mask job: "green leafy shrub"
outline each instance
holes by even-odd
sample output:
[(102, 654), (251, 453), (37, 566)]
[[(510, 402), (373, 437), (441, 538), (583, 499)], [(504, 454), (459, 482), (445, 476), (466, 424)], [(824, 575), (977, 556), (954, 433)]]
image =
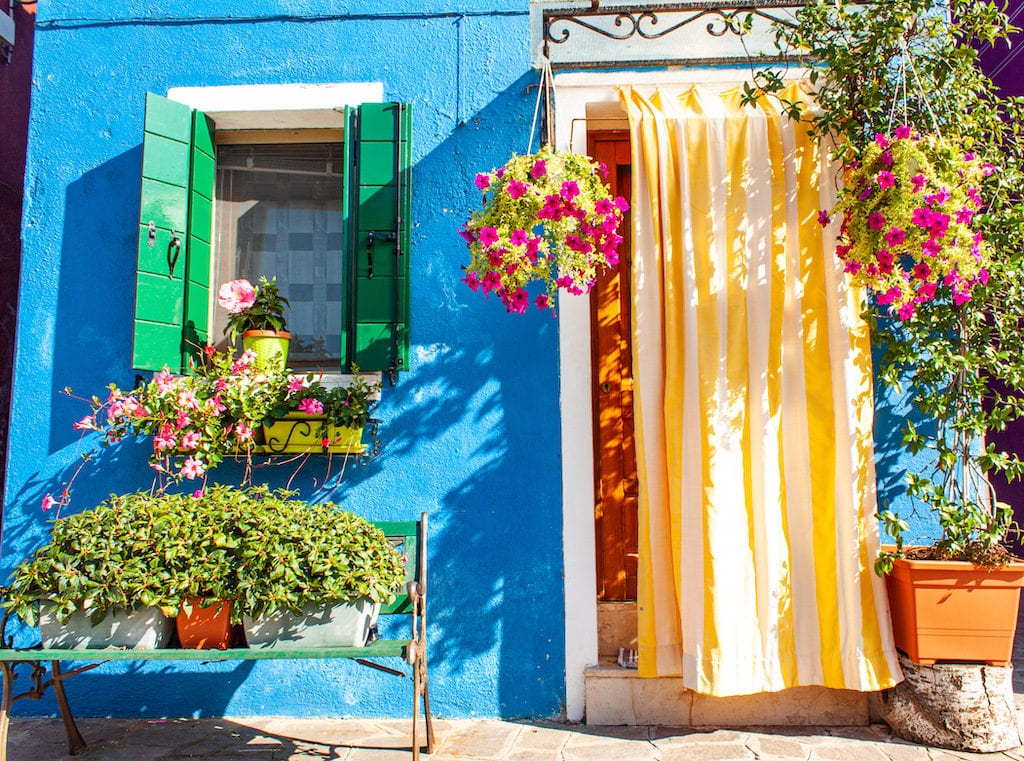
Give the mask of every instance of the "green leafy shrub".
[(5, 607), (33, 626), (38, 621), (39, 602), (50, 603), (58, 620), (65, 621), (76, 611), (88, 611), (95, 624), (114, 608), (132, 611), (149, 606), (160, 607), (166, 615), (176, 616), (183, 601), (196, 599), (203, 605), (225, 600), (233, 601), (232, 616), (237, 623), (245, 614), (255, 618), (283, 607), (298, 611), (304, 604), (354, 600), (365, 596), (377, 601), (389, 600), (405, 580), (403, 559), (377, 527), (331, 503), (311, 505), (286, 492), (260, 487), (241, 488), (219, 484), (193, 494), (137, 493), (112, 497), (95, 508), (54, 521), (52, 540), (15, 569), (5, 593)]

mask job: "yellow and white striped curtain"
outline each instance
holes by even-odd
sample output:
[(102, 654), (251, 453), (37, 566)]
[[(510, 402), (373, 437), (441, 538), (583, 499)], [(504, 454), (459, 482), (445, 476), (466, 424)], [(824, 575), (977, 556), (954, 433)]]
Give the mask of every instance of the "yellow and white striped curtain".
[[(859, 294), (849, 291), (832, 252), (835, 240), (818, 223), (818, 211), (834, 204), (834, 173), (804, 125), (789, 120), (772, 100), (760, 100), (757, 108), (742, 106), (739, 88), (719, 93), (693, 88), (676, 97), (657, 92), (649, 99), (628, 88), (620, 94), (629, 116), (633, 157), (634, 362), (637, 446), (640, 474), (639, 666), (641, 676), (681, 675), (688, 689), (719, 696), (757, 693), (810, 684), (872, 692), (894, 685), (901, 677), (892, 640), (884, 584), (871, 570), (877, 548), (872, 437), (873, 397), (867, 325), (860, 318)], [(806, 100), (795, 84), (781, 97)]]

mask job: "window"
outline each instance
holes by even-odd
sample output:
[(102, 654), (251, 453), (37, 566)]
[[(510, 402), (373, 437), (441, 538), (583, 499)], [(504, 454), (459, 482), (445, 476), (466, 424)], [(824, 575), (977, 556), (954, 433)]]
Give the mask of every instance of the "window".
[(223, 317), (211, 305), (218, 283), (237, 277), (277, 276), (283, 292), (293, 303), (289, 321), (296, 363), (345, 370), (354, 362), (363, 370), (396, 371), (408, 367), (408, 305), (411, 111), (407, 105), (380, 102), (345, 108), (338, 116), (339, 129), (313, 130), (296, 142), (292, 132), (287, 143), (268, 131), (218, 133), (213, 119), (186, 105), (149, 93), (146, 105), (133, 356), (136, 369), (187, 369), (189, 357), (221, 336)]

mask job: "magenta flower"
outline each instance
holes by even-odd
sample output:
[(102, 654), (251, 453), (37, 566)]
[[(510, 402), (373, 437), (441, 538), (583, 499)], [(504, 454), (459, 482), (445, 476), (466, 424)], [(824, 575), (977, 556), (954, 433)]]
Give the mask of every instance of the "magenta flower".
[(918, 207), (913, 210), (911, 221), (915, 226), (926, 229), (931, 226), (931, 218), (934, 212), (924, 207)]
[(891, 167), (894, 163), (892, 155), (890, 151), (886, 150), (879, 157), (880, 162), (886, 167)]
[(912, 277), (919, 280), (928, 280), (931, 274), (931, 270), (927, 263), (923, 262), (919, 262), (912, 270)]
[(549, 298), (546, 293), (542, 293), (537, 296), (534, 302), (537, 308), (541, 310), (548, 308), (549, 304)]
[(570, 201), (578, 196), (580, 192), (577, 183), (571, 180), (567, 180), (562, 183), (561, 190), (561, 195), (565, 200)]
[(972, 221), (975, 211), (966, 207), (962, 207), (955, 212), (956, 223), (964, 225), (970, 225)]
[(875, 230), (883, 230), (886, 224), (886, 218), (881, 212), (874, 212), (868, 216), (868, 226)]
[(996, 167), (992, 164), (987, 162), (982, 164), (980, 168), (982, 172), (983, 176), (988, 177), (996, 172)]
[(950, 218), (948, 214), (934, 212), (931, 216), (929, 227), (929, 231), (932, 237), (944, 237), (948, 229)]
[(616, 206), (622, 213), (628, 212), (630, 207), (627, 201), (621, 196), (617, 196), (614, 200)]
[(497, 290), (501, 284), (499, 273), (490, 270), (485, 276), (481, 284), (482, 289), (485, 294), (487, 294), (493, 290)]
[(520, 246), (526, 245), (528, 236), (526, 231), (521, 229), (517, 229), (512, 232), (510, 239), (511, 245)]
[(466, 277), (462, 281), (473, 291), (477, 291), (480, 285), (480, 281), (476, 272), (467, 272)]
[(824, 227), (831, 223), (831, 219), (828, 212), (823, 209), (819, 210), (817, 218), (819, 224)]
[(238, 279), (222, 284), (218, 292), (218, 303), (230, 313), (235, 314), (251, 307), (255, 301), (256, 295), (255, 289), (247, 279)]
[(464, 225), (459, 231), (459, 235), (466, 241), (467, 245), (469, 245), (475, 242), (476, 238), (472, 230)]
[(914, 193), (919, 193), (928, 182), (927, 177), (920, 173), (911, 177), (911, 181)]
[(481, 246), (486, 247), (493, 245), (498, 242), (499, 238), (497, 231), (494, 227), (485, 227), (480, 230), (479, 239)]
[(984, 268), (979, 270), (977, 277), (977, 281), (982, 285), (987, 285), (990, 276), (988, 270)]
[(530, 174), (535, 180), (547, 174), (546, 161), (542, 159), (537, 159), (530, 170)]
[(906, 139), (910, 138), (911, 134), (911, 128), (907, 125), (903, 124), (896, 127), (893, 133), (894, 137), (901, 139)]
[(507, 305), (508, 311), (521, 314), (526, 312), (529, 302), (528, 295), (525, 289), (519, 288), (509, 299)]
[(301, 400), (297, 406), (298, 411), (308, 414), (315, 415), (322, 414), (324, 410), (323, 404), (319, 400), (311, 398), (305, 398)]
[(897, 246), (902, 244), (905, 242), (906, 234), (904, 230), (897, 227), (893, 227), (884, 236), (887, 244), (890, 246)]
[(941, 250), (941, 243), (934, 238), (930, 238), (927, 240), (922, 242), (921, 246), (923, 253), (931, 257), (937, 257)]
[(877, 177), (877, 181), (880, 189), (883, 190), (895, 186), (896, 183), (894, 175), (890, 171), (882, 170)]
[(199, 489), (194, 491), (192, 495), (194, 499), (199, 499), (205, 496), (205, 492), (203, 489)]
[(915, 298), (915, 303), (923, 303), (932, 300), (935, 295), (937, 287), (936, 283), (932, 282), (925, 282), (920, 285), (917, 290), (917, 295)]
[(934, 194), (927, 195), (925, 198), (925, 202), (931, 206), (936, 206), (944, 204), (951, 196), (949, 192), (946, 188), (942, 188)]
[(892, 267), (894, 262), (894, 257), (890, 251), (886, 249), (882, 249), (877, 252), (875, 256), (879, 264), (879, 269), (883, 274), (887, 274), (892, 271)]
[(526, 251), (527, 255), (535, 259), (537, 255), (541, 241), (540, 237), (531, 237), (526, 244)]
[(619, 261), (619, 255), (617, 251), (613, 250), (604, 251), (605, 259), (609, 267), (614, 267), (618, 265)]
[(910, 319), (915, 314), (915, 306), (913, 302), (903, 303), (898, 309), (897, 312), (898, 317), (903, 320)]
[(608, 174), (608, 170), (607, 166), (605, 162), (598, 162), (598, 170), (603, 178), (607, 180)]
[(890, 144), (888, 139), (881, 133), (875, 133), (874, 140), (878, 147), (884, 150), (884, 149), (888, 148)]
[(488, 255), (488, 261), (491, 267), (496, 268), (500, 267), (503, 262), (503, 250), (492, 250)]
[(595, 203), (594, 212), (599, 215), (605, 215), (612, 214), (616, 208), (613, 202), (609, 199), (601, 199)]
[(858, 195), (858, 199), (862, 201), (866, 201), (871, 197), (872, 193), (872, 188), (869, 184), (862, 189)]
[(983, 203), (981, 197), (980, 192), (976, 187), (968, 188), (968, 196), (970, 200), (974, 203), (976, 208), (979, 209), (982, 207)]
[(856, 274), (862, 267), (861, 263), (855, 260), (850, 260), (845, 262), (844, 268), (844, 272), (851, 274)]
[(486, 173), (478, 173), (475, 178), (475, 186), (482, 191), (487, 190), (491, 182), (491, 176)]
[(509, 196), (514, 199), (518, 199), (527, 193), (529, 186), (526, 184), (517, 180), (513, 179), (508, 184), (506, 188)]

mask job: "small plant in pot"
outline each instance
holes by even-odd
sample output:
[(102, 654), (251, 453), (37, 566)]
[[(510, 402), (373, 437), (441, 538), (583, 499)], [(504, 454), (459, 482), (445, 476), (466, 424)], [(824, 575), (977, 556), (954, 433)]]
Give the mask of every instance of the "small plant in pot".
[(259, 286), (253, 286), (248, 280), (239, 279), (225, 283), (218, 290), (218, 303), (229, 312), (225, 332), (233, 343), (241, 334), (244, 349), (254, 351), (261, 366), (272, 366), (282, 370), (287, 363), (288, 351), (291, 335), (286, 329), (285, 308), (291, 306), (286, 298), (280, 295), (276, 277), (269, 281), (261, 276)]
[(347, 385), (324, 386), (321, 378), (313, 374), (290, 378), (288, 394), (270, 413), (263, 425), (264, 439), (269, 452), (299, 452), (322, 451), (346, 453), (363, 451), (362, 434), (382, 387), (381, 382), (372, 382), (359, 373), (358, 367), (352, 366), (353, 375)]
[(365, 643), (381, 602), (390, 601), (406, 579), (403, 558), (378, 528), (331, 503), (310, 504), (290, 498), (287, 492), (256, 491), (249, 509), (240, 517), (241, 547), (236, 607), (244, 616), (249, 647), (359, 646)]

